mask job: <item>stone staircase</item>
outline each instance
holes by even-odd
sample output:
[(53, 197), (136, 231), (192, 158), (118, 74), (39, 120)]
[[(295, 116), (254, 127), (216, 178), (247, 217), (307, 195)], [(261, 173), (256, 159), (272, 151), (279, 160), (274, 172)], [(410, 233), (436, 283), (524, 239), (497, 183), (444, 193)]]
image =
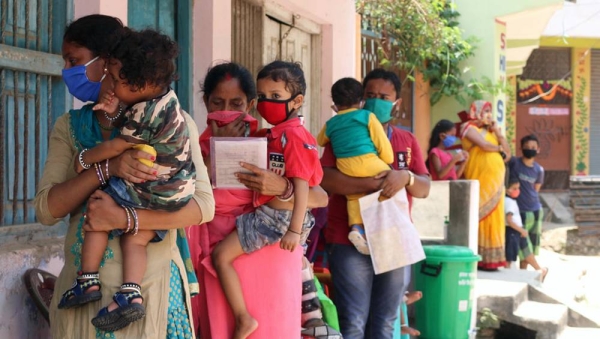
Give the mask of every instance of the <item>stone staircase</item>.
[[(477, 304), (478, 312), (487, 307), (501, 319), (537, 332), (536, 338), (541, 339), (600, 338), (600, 326), (590, 320), (582, 321), (580, 315), (563, 304), (548, 302), (553, 299), (539, 296), (540, 289), (523, 282), (515, 282), (486, 279), (478, 279), (475, 290), (477, 298)], [(530, 290), (532, 295), (538, 300), (533, 300), (530, 296)]]

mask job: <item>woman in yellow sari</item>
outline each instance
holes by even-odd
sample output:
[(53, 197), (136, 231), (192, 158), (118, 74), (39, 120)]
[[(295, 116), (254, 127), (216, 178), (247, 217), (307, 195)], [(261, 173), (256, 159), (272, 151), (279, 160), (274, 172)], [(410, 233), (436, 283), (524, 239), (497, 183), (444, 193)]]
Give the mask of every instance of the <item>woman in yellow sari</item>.
[(478, 245), (479, 253), (483, 258), (477, 266), (482, 270), (494, 270), (505, 265), (505, 230), (504, 199), (505, 161), (510, 160), (510, 149), (499, 127), (492, 118), (492, 107), (490, 102), (480, 100), (472, 103), (469, 114), (470, 120), (461, 124), (460, 133), (464, 150), (469, 152), (469, 158), (464, 171), (465, 179), (479, 180), (480, 186), (479, 221)]

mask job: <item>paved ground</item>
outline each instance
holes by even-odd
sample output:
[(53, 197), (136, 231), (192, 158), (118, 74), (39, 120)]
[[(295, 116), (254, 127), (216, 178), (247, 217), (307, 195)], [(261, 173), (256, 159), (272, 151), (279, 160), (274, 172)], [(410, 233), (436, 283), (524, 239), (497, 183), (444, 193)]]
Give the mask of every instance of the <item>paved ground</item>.
[(563, 254), (564, 245), (566, 242), (566, 231), (574, 225), (545, 223), (544, 226), (544, 233), (542, 239), (542, 248), (538, 257), (538, 261), (541, 266), (549, 267), (549, 273), (542, 287), (551, 293), (567, 300), (575, 301), (577, 305), (586, 311), (585, 314), (592, 317), (596, 322), (600, 323), (600, 278), (600, 256), (571, 256)]

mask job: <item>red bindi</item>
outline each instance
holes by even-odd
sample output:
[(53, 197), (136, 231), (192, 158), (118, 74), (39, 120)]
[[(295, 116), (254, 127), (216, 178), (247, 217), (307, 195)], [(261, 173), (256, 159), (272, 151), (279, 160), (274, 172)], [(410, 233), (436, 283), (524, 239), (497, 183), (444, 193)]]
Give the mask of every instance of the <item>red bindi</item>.
[(225, 78), (226, 81), (228, 81), (232, 79), (233, 78), (231, 74), (230, 73), (226, 73)]

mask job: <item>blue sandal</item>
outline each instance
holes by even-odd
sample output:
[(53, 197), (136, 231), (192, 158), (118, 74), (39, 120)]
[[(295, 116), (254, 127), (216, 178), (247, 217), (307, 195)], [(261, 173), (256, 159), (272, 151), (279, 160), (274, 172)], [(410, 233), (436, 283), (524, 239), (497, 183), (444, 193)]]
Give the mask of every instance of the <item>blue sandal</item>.
[[(112, 311), (108, 311), (108, 306), (101, 309), (95, 318), (91, 321), (94, 326), (99, 329), (108, 332), (114, 332), (127, 326), (131, 323), (141, 319), (145, 317), (145, 307), (140, 303), (130, 303), (134, 299), (141, 298), (143, 300), (141, 293), (141, 288), (138, 284), (132, 283), (126, 283), (121, 286), (121, 290), (113, 295), (113, 300), (117, 303), (118, 307)], [(125, 290), (129, 290), (132, 292), (122, 292)]]
[[(99, 300), (103, 297), (100, 291), (101, 285), (98, 272), (86, 273), (82, 272), (78, 272), (78, 276), (75, 281), (72, 287), (63, 294), (58, 306), (59, 309), (65, 309), (77, 307), (91, 302)], [(99, 286), (99, 290), (86, 293), (87, 290), (94, 286)]]

